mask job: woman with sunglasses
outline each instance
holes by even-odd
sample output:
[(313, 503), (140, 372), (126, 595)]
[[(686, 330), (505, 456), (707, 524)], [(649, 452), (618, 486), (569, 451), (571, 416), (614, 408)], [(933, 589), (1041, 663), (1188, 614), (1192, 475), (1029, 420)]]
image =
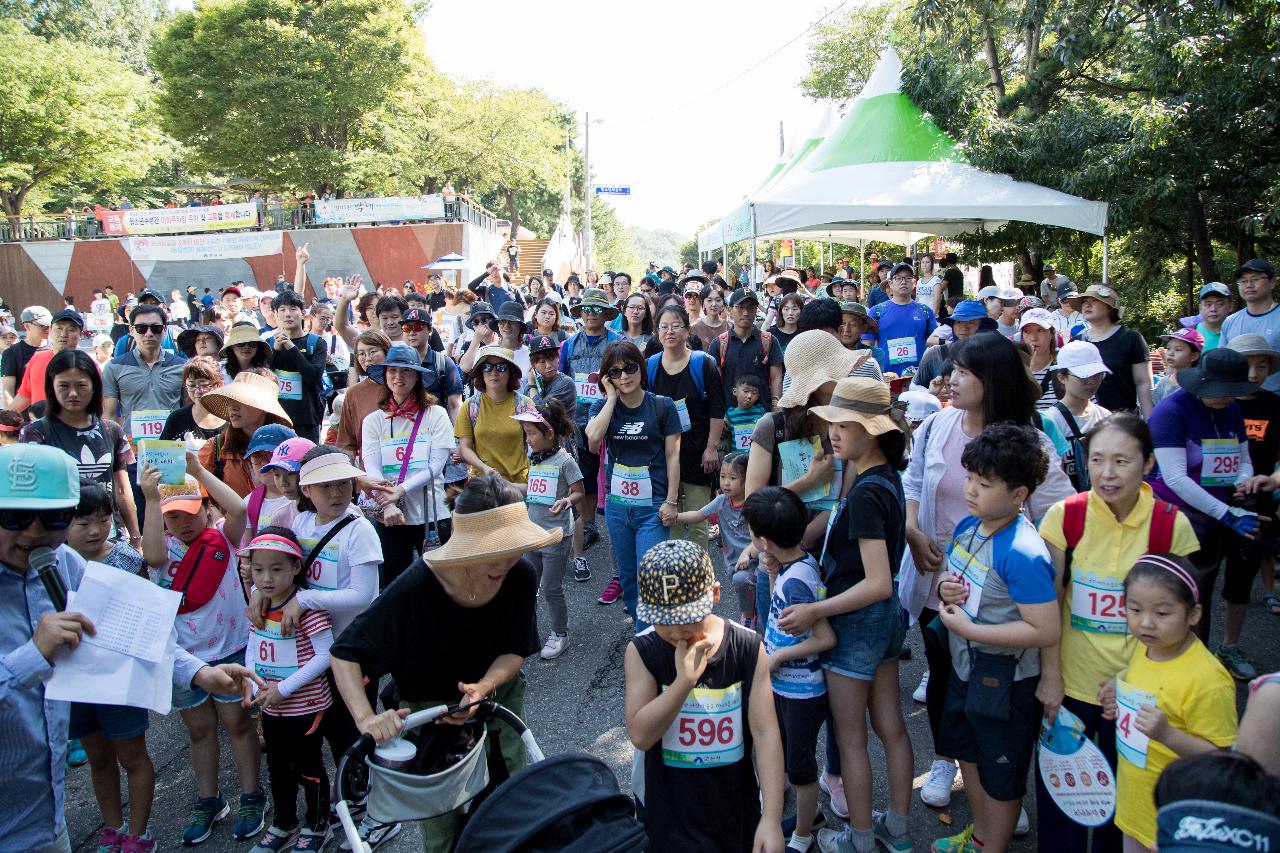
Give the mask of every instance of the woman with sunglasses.
[(457, 416), (454, 426), (454, 435), (459, 441), (459, 453), (476, 476), (496, 472), (522, 490), (527, 481), (529, 462), (525, 449), (523, 427), (511, 416), (536, 409), (532, 399), (520, 393), (521, 371), (511, 350), (494, 345), (479, 348), (470, 377), (477, 390)]
[[(675, 403), (670, 398), (647, 391), (647, 377), (640, 350), (628, 340), (610, 342), (602, 354), (599, 371), (599, 384), (603, 397), (592, 403), (585, 432), (593, 454), (607, 447), (605, 519), (626, 610), (635, 616), (638, 596), (637, 569), (640, 559), (651, 547), (668, 538), (667, 526), (675, 521), (679, 504), (681, 424)], [(634, 625), (637, 633), (647, 626), (636, 617)]]
[(182, 375), (184, 388), (190, 404), (171, 413), (167, 419), (160, 435), (160, 440), (181, 440), (187, 442), (190, 450), (197, 451), (208, 440), (214, 438), (226, 429), (226, 421), (208, 411), (201, 402), (205, 394), (223, 385), (223, 375), (215, 360), (206, 356), (197, 356), (190, 359), (184, 366)]
[(126, 467), (135, 461), (134, 453), (120, 425), (103, 418), (103, 382), (92, 356), (81, 350), (61, 350), (50, 360), (45, 374), (46, 416), (23, 427), (18, 440), (57, 447), (75, 460), (81, 477), (101, 483), (109, 492), (117, 509), (116, 524), (127, 530), (131, 546), (140, 548), (141, 534), (133, 492)]

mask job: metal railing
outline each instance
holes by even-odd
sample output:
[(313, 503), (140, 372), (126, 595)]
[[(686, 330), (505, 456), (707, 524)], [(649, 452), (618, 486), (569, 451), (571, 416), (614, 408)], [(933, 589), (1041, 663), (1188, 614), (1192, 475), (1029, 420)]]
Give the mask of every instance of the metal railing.
[[(0, 243), (81, 240), (126, 236), (104, 233), (100, 222), (91, 214), (80, 213), (72, 216), (40, 216), (29, 215), (18, 218), (0, 218)], [(293, 204), (287, 205), (267, 202), (259, 206), (259, 225), (252, 229), (235, 229), (219, 233), (231, 233), (235, 230), (302, 230), (352, 227), (352, 224), (317, 224), (313, 208)], [(382, 222), (356, 223), (361, 226), (394, 225), (416, 222), (466, 222), (491, 232), (496, 232), (498, 217), (478, 204), (462, 198), (444, 204), (444, 217), (418, 218)]]

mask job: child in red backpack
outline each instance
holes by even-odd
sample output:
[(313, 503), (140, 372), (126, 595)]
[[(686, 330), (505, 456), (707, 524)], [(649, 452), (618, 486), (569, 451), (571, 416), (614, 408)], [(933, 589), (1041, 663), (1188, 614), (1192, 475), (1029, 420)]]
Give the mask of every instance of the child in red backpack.
[[(176, 485), (160, 484), (160, 471), (144, 465), (138, 474), (142, 492), (153, 511), (146, 514), (143, 535), (143, 557), (158, 585), (184, 592), (175, 623), (179, 645), (210, 664), (242, 663), (249, 625), (233, 542), (239, 542), (245, 528), (246, 504), (233, 489), (199, 464), (196, 456), (188, 450), (186, 483)], [(192, 818), (182, 833), (183, 844), (196, 845), (208, 839), (216, 822), (229, 815), (229, 806), (218, 790), (219, 723), (228, 732), (242, 788), (239, 815), (232, 833), (238, 840), (256, 836), (265, 826), (266, 794), (259, 788), (260, 748), (251, 720), (238, 695), (212, 696), (198, 688), (174, 688), (173, 702), (188, 730), (197, 791)], [(224, 516), (211, 525), (210, 506), (215, 504)]]

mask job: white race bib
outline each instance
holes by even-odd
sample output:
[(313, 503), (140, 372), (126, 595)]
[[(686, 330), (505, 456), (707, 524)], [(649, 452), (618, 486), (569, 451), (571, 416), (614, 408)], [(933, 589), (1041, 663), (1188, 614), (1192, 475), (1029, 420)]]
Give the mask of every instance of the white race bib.
[(1122, 578), (1099, 577), (1086, 572), (1078, 572), (1071, 579), (1071, 627), (1087, 632), (1117, 635), (1128, 635), (1123, 584)]
[(559, 474), (559, 467), (551, 465), (532, 465), (529, 470), (527, 485), (527, 502), (536, 504), (551, 505), (555, 503), (557, 499)]
[(744, 756), (742, 702), (742, 684), (740, 682), (726, 688), (694, 688), (685, 699), (679, 712), (662, 738), (662, 759), (665, 766), (698, 769), (728, 765), (742, 760)]
[(948, 554), (948, 568), (957, 576), (967, 592), (966, 600), (961, 604), (962, 610), (973, 619), (977, 619), (984, 588), (990, 569), (980, 563), (962, 546), (957, 542)]
[(580, 404), (589, 404), (600, 398), (601, 394), (599, 387), (596, 380), (592, 378), (592, 374), (577, 372), (575, 375), (575, 381), (577, 400)]
[(613, 467), (609, 497), (609, 502), (631, 506), (650, 506), (652, 502), (652, 483), (647, 466), (627, 466), (616, 462)]
[(736, 450), (745, 451), (749, 451), (751, 444), (751, 439), (755, 429), (755, 425), (733, 425), (733, 445)]
[(299, 669), (296, 632), (288, 637), (282, 636), (280, 622), (268, 620), (263, 629), (255, 629), (251, 642), (253, 652), (254, 670), (263, 680), (274, 681), (282, 681)]
[(1116, 725), (1118, 754), (1139, 769), (1146, 767), (1149, 744), (1148, 736), (1139, 731), (1136, 724), (1138, 712), (1145, 705), (1156, 706), (1155, 696), (1120, 679), (1116, 680), (1117, 714)]
[(302, 378), (300, 372), (277, 370), (276, 374), (280, 388), (279, 399), (300, 401), (302, 397)]
[[(381, 456), (380, 463), (383, 477), (397, 483), (408, 446), (409, 436), (413, 425), (406, 423), (406, 430), (401, 434), (382, 439), (380, 444)], [(421, 441), (415, 441), (409, 464), (406, 470), (406, 478), (412, 474), (426, 468), (429, 463), (430, 448), (428, 443)]]
[(673, 401), (679, 418), (681, 432), (687, 432), (691, 427), (691, 421), (685, 398)]
[(889, 338), (885, 343), (889, 364), (908, 363), (917, 361), (917, 340), (913, 337)]
[[(308, 586), (313, 589), (326, 590), (337, 590), (339, 549), (338, 545), (331, 539), (308, 568), (307, 575)], [(299, 538), (299, 543), (304, 556), (309, 555), (319, 542), (319, 538)]]
[(164, 425), (170, 413), (166, 410), (136, 410), (131, 413), (130, 422), (130, 432), (131, 440), (134, 444), (143, 439), (158, 439), (163, 431)]
[(1202, 461), (1200, 479), (1200, 485), (1206, 487), (1228, 487), (1234, 485), (1238, 476), (1240, 463), (1239, 442), (1234, 438), (1220, 439), (1201, 439)]

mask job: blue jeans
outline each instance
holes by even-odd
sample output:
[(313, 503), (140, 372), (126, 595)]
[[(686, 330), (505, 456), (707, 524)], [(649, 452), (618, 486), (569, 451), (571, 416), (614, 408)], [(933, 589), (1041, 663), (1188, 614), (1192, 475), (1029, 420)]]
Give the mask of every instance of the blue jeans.
[(640, 560), (649, 548), (668, 539), (668, 530), (660, 520), (657, 506), (628, 506), (605, 501), (605, 518), (612, 551), (622, 589), (623, 602), (633, 617), (637, 634), (649, 626), (636, 617), (636, 608), (638, 597), (637, 568)]

